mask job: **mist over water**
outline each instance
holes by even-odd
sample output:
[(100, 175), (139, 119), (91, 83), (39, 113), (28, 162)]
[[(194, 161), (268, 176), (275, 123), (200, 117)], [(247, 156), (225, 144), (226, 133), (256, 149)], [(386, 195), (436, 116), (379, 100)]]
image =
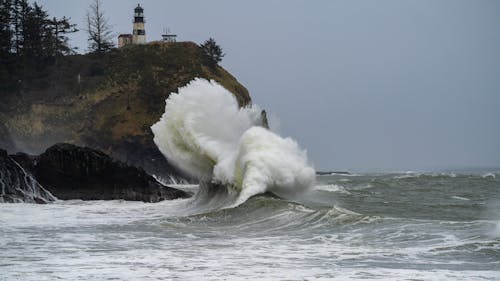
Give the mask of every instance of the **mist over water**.
[(186, 86), (179, 89), (179, 94), (172, 93), (166, 101), (165, 112), (159, 121), (151, 127), (154, 134), (154, 141), (166, 158), (186, 173), (204, 182), (211, 182), (225, 186), (238, 194), (232, 205), (239, 205), (252, 196), (269, 191), (286, 198), (308, 189), (314, 182), (315, 172), (308, 162), (306, 154), (293, 139), (281, 137), (262, 127), (261, 110), (258, 106), (240, 108), (234, 96), (217, 82), (200, 79), (195, 79)]

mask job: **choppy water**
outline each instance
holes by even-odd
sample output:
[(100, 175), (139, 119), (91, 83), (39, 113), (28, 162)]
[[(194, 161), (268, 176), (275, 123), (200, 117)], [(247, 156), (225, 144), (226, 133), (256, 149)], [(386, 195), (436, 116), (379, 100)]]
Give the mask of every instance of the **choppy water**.
[(500, 280), (500, 182), (498, 173), (469, 175), (459, 174), (387, 174), (381, 175), (321, 176), (311, 193), (303, 196), (294, 203), (268, 195), (254, 197), (236, 208), (209, 211), (210, 200), (204, 202), (203, 208), (195, 198), (153, 204), (117, 201), (97, 201), (93, 202), (69, 201), (48, 205), (18, 204), (0, 204), (0, 280), (289, 280)]

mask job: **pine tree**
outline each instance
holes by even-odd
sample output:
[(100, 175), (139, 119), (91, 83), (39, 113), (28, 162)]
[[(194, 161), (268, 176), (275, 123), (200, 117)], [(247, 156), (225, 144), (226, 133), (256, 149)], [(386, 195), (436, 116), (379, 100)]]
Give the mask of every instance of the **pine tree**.
[(62, 19), (58, 19), (54, 17), (53, 19), (49, 21), (52, 34), (51, 34), (54, 52), (52, 53), (55, 55), (65, 55), (73, 53), (74, 49), (70, 47), (69, 42), (68, 44), (69, 38), (68, 40), (67, 34), (77, 32), (76, 24), (72, 24), (69, 22), (70, 18), (63, 17)]
[(68, 18), (64, 17), (60, 19), (55, 18), (49, 19), (48, 12), (35, 2), (31, 6), (27, 0), (0, 0), (0, 90), (12, 91), (16, 89), (19, 91), (33, 78), (38, 78), (46, 75), (47, 67), (57, 62), (57, 57), (71, 53), (74, 50), (69, 46), (67, 34), (77, 31), (76, 25), (70, 23)]
[(20, 54), (21, 50), (23, 47), (24, 40), (23, 35), (23, 26), (26, 20), (27, 12), (29, 5), (27, 0), (14, 0), (11, 11), (11, 21), (13, 28), (14, 33), (13, 34), (13, 46), (15, 54)]
[(4, 93), (8, 90), (13, 88), (15, 84), (11, 74), (13, 70), (13, 56), (12, 51), (13, 41), (13, 31), (11, 27), (11, 20), (12, 0), (0, 0), (0, 68), (0, 100), (5, 97)]
[(225, 55), (222, 50), (222, 49), (216, 42), (213, 38), (210, 38), (206, 41), (200, 46), (203, 52), (203, 56), (206, 61), (211, 67), (215, 67), (222, 59)]
[(44, 57), (42, 41), (45, 31), (47, 13), (35, 2), (34, 7), (27, 6), (23, 15), (22, 20), (22, 41), (20, 52), (21, 56), (26, 60), (30, 61), (35, 59), (39, 62), (38, 60)]
[(12, 45), (13, 32), (11, 28), (11, 14), (12, 4), (11, 0), (0, 0), (0, 39), (1, 37), (0, 44), (0, 56), (3, 58), (7, 57), (11, 53)]

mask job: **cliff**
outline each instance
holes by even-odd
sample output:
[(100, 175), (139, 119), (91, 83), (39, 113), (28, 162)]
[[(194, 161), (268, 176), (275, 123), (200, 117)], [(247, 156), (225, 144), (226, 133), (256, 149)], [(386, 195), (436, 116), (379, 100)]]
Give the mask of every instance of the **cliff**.
[(212, 67), (203, 59), (202, 51), (195, 43), (183, 42), (181, 43), (153, 43), (145, 45), (132, 45), (117, 49), (103, 55), (92, 54), (68, 56), (59, 59), (47, 72), (21, 82), (21, 90), (15, 93), (1, 93), (0, 112), (0, 147), (6, 147), (10, 153), (20, 151), (36, 155), (55, 143), (64, 142), (98, 149), (113, 157), (126, 163), (144, 168), (148, 173), (168, 177), (178, 173), (169, 165), (152, 141), (153, 137), (150, 126), (158, 121), (164, 110), (165, 98), (196, 77), (214, 79), (233, 93), (242, 107), (252, 102), (247, 90), (229, 73), (220, 66)]

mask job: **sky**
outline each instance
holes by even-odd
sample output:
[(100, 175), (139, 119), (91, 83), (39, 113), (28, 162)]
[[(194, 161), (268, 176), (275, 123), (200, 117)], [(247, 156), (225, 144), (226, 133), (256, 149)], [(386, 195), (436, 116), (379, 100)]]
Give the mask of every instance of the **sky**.
[[(266, 0), (239, 1), (231, 0), (194, 1), (190, 0), (102, 0), (104, 10), (115, 33), (132, 33), (132, 11), (139, 2), (145, 11), (147, 41), (159, 40), (165, 27), (178, 35), (178, 41), (192, 41), (200, 43), (213, 36), (226, 53), (221, 65), (229, 71), (249, 90), (254, 102), (269, 112), (272, 127), (282, 135), (292, 137), (307, 151), (310, 160), (317, 170), (343, 170), (367, 172), (460, 170), (500, 167), (500, 0), (411, 0), (346, 1)], [(90, 0), (73, 1), (43, 0), (38, 2), (54, 17), (68, 16), (83, 31), (85, 24), (85, 16)], [(82, 31), (71, 36), (71, 44), (84, 53), (87, 47), (86, 34)]]

